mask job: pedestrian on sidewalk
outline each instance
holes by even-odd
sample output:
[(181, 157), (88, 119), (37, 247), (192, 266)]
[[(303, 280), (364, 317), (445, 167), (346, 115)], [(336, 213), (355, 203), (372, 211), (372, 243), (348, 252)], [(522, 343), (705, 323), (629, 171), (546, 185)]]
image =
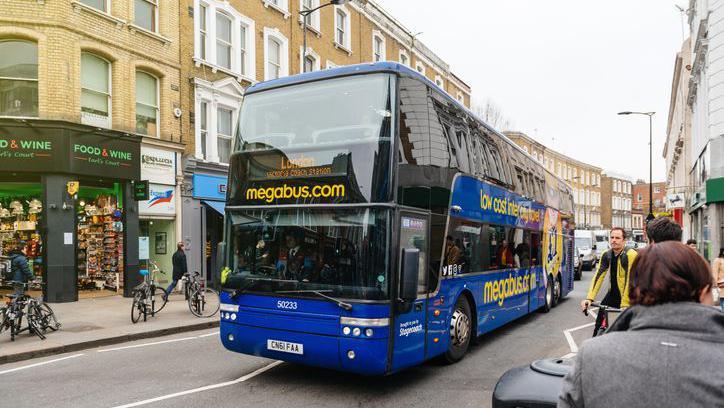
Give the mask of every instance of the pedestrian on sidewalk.
[[(30, 268), (26, 257), (24, 253), (25, 241), (21, 241), (7, 254), (11, 262), (11, 272), (13, 281), (27, 283), (33, 279), (34, 275)], [(15, 294), (19, 296), (24, 293), (22, 285), (15, 285)]]
[(697, 240), (692, 238), (687, 240), (686, 245), (690, 247), (696, 251), (698, 250), (697, 245)]
[(659, 217), (649, 222), (646, 227), (647, 236), (650, 244), (663, 242), (666, 241), (672, 241), (681, 242), (682, 236), (682, 228), (674, 221), (668, 217)]
[(632, 267), (631, 276), (638, 284), (631, 287), (631, 307), (622, 313), (605, 334), (586, 341), (575, 356), (573, 368), (565, 377), (558, 404), (561, 408), (578, 407), (592, 408), (617, 407), (637, 408), (651, 407), (721, 407), (724, 378), (724, 346), (724, 314), (712, 307), (712, 279), (708, 264), (700, 255), (680, 242), (668, 241), (651, 245), (641, 250)]
[(712, 274), (719, 293), (718, 292), (721, 310), (724, 312), (724, 248), (720, 248), (720, 252), (717, 258), (713, 261), (712, 268)]
[(166, 301), (168, 297), (177, 285), (179, 280), (187, 273), (187, 261), (186, 256), (184, 250), (184, 246), (183, 242), (177, 242), (177, 251), (173, 254), (172, 259), (173, 270), (172, 273), (172, 282), (166, 290), (165, 297)]

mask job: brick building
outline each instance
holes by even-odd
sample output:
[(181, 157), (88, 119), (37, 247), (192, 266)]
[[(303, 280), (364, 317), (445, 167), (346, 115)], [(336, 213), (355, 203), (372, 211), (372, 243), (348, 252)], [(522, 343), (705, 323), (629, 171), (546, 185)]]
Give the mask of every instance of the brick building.
[(552, 172), (567, 181), (572, 186), (576, 216), (576, 229), (597, 229), (601, 227), (601, 168), (571, 158), (547, 147), (521, 132), (504, 132), (506, 136), (525, 150)]
[[(182, 152), (182, 124), (176, 109), (180, 108), (180, 51), (178, 2), (147, 0), (85, 0), (47, 1), (3, 0), (0, 14), (0, 157), (5, 157), (0, 163), (0, 206), (7, 209), (10, 205), (23, 222), (13, 225), (2, 222), (0, 254), (24, 241), (36, 275), (47, 283), (46, 296), (49, 301), (72, 301), (84, 296), (96, 296), (126, 292), (139, 279), (139, 234), (146, 237), (154, 232), (145, 230), (153, 217), (164, 219), (162, 239), (155, 243), (158, 253), (176, 238), (176, 190), (175, 162)], [(156, 181), (151, 190), (164, 190), (166, 201), (150, 210), (148, 202), (134, 200), (133, 181), (143, 178)]]
[[(642, 180), (637, 180), (636, 184), (633, 185), (633, 193), (632, 212), (638, 214), (643, 214), (644, 221), (649, 212), (649, 183)], [(666, 207), (666, 182), (655, 182), (653, 185), (653, 207), (652, 211), (655, 216), (669, 216)]]
[(631, 179), (627, 176), (607, 171), (603, 172), (601, 180), (601, 191), (602, 197), (601, 201), (602, 223), (604, 229), (610, 229), (614, 227), (623, 227), (628, 233), (633, 229), (632, 210), (633, 184)]
[(223, 230), (221, 214), (232, 141), (245, 88), (256, 82), (301, 73), (333, 67), (375, 61), (397, 61), (414, 68), (465, 105), (470, 107), (470, 87), (451, 72), (449, 65), (423, 44), (406, 28), (373, 1), (352, 1), (343, 5), (325, 6), (307, 17), (307, 54), (303, 57), (304, 32), (300, 10), (311, 10), (330, 0), (183, 0), (180, 6), (179, 22), (182, 35), (180, 55), (182, 78), (180, 87), (184, 142), (186, 146), (184, 165), (183, 209), (184, 217), (183, 238), (188, 248), (190, 268), (202, 271), (215, 269), (215, 249)]

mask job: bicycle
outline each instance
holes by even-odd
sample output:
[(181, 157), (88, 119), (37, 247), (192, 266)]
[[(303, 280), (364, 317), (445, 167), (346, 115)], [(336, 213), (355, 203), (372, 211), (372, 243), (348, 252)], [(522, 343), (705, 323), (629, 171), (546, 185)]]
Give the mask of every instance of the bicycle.
[(220, 307), (220, 300), (218, 292), (206, 286), (205, 281), (200, 278), (199, 272), (195, 271), (193, 274), (185, 273), (182, 278), (184, 286), (184, 295), (189, 307), (191, 313), (198, 317), (212, 317), (217, 313)]
[[(616, 313), (620, 313), (624, 310), (621, 308), (615, 308), (595, 302), (589, 304), (593, 307), (599, 307), (598, 314), (603, 313), (601, 324), (598, 328), (594, 333), (593, 337), (599, 336), (605, 333), (609, 326), (608, 322), (609, 322), (608, 314), (611, 312)], [(588, 316), (588, 309), (583, 311), (584, 315)]]
[[(44, 340), (46, 339), (45, 334), (48, 330), (57, 331), (61, 326), (56, 317), (52, 309), (46, 302), (42, 301), (42, 297), (36, 298), (31, 297), (23, 293), (20, 295), (15, 294), (11, 295), (5, 295), (9, 300), (6, 307), (0, 308), (0, 332), (9, 329), (11, 334), (11, 341), (14, 341), (17, 335), (26, 330)], [(17, 287), (21, 287), (24, 291), (26, 287), (29, 287), (29, 283), (10, 281), (10, 283)], [(29, 325), (25, 328), (21, 328), (22, 324), (22, 318), (25, 316)]]
[(142, 315), (145, 322), (149, 313), (153, 317), (163, 309), (167, 302), (164, 289), (156, 285), (154, 276), (161, 271), (153, 261), (148, 261), (152, 268), (150, 274), (148, 270), (141, 270), (140, 273), (144, 277), (144, 281), (133, 289), (133, 300), (131, 314), (131, 320), (133, 324), (137, 323)]

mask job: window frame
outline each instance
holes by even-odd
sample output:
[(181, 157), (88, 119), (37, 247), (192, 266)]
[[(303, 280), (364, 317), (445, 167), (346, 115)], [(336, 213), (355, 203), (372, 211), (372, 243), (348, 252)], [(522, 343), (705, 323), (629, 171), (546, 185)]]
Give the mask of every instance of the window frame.
[[(401, 48), (399, 51), (398, 59), (399, 63), (409, 67), (411, 61), (409, 55), (407, 51)], [(403, 61), (403, 56), (406, 60), (407, 61)]]
[[(321, 58), (319, 54), (314, 51), (314, 49), (308, 46), (307, 49), (307, 53), (306, 57), (312, 57), (313, 61), (312, 71), (308, 72), (312, 72), (321, 70)], [(304, 47), (300, 45), (300, 51), (299, 56), (300, 54), (299, 65), (299, 72), (301, 73), (305, 72), (304, 69)]]
[[(218, 150), (219, 139), (229, 140), (229, 158), (233, 150), (233, 140), (235, 131), (234, 127), (235, 123), (236, 110), (232, 107), (227, 106), (223, 104), (216, 104), (216, 136), (215, 140), (217, 148), (216, 149), (216, 154), (218, 163), (223, 164), (228, 164), (230, 163), (221, 161), (221, 157)], [(230, 135), (222, 134), (220, 131), (220, 116), (219, 114), (221, 110), (227, 111), (230, 115)]]
[[(158, 34), (159, 32), (159, 0), (134, 0), (133, 4), (134, 4), (133, 24), (136, 26), (148, 31)], [(137, 21), (136, 14), (136, 1), (141, 1), (147, 3), (153, 7), (152, 20), (152, 28), (148, 28), (142, 25)]]
[[(372, 30), (372, 62), (379, 62), (386, 61), (386, 39), (384, 35), (378, 30)], [(379, 44), (379, 51), (377, 48)]]
[[(307, 16), (308, 17), (307, 28), (321, 35), (321, 14), (320, 10), (316, 10)], [(309, 9), (313, 9), (319, 7), (320, 3), (320, 0), (307, 0), (312, 4), (308, 9), (305, 5), (305, 0), (300, 0), (299, 8), (300, 12)], [(299, 20), (300, 24), (304, 24), (304, 19), (300, 13)]]
[(37, 107), (35, 116), (19, 115), (4, 115), (0, 112), (0, 117), (23, 118), (36, 118), (40, 116), (39, 76), (40, 61), (39, 60), (38, 42), (24, 39), (14, 38), (0, 38), (0, 43), (9, 42), (19, 42), (31, 44), (35, 47), (36, 63), (36, 78), (12, 77), (0, 77), (0, 80), (34, 82), (36, 85), (36, 94), (37, 98), (35, 102)]
[(276, 79), (270, 77), (270, 73), (268, 68), (269, 58), (269, 41), (273, 40), (278, 43), (280, 47), (279, 56), (279, 74), (278, 79), (289, 75), (289, 42), (287, 38), (276, 29), (272, 29), (268, 27), (264, 27), (264, 80)]
[[(81, 51), (81, 67), (80, 71), (81, 81), (81, 96), (85, 89), (86, 91), (93, 93), (103, 95), (107, 98), (107, 108), (108, 114), (105, 124), (87, 119), (84, 115), (83, 109), (82, 98), (80, 107), (81, 111), (81, 123), (108, 128), (112, 128), (112, 96), (113, 92), (112, 75), (112, 62), (109, 60), (97, 54), (86, 51)], [(83, 54), (88, 54), (106, 63), (106, 72), (108, 79), (108, 91), (104, 92), (92, 89), (83, 88), (83, 69), (82, 58)]]
[[(156, 106), (154, 107), (156, 112), (156, 135), (146, 134), (141, 135), (153, 137), (160, 138), (161, 120), (160, 102), (161, 98), (160, 94), (161, 86), (160, 87), (161, 78), (153, 73), (140, 69), (136, 69), (135, 72), (134, 82), (137, 87), (137, 81), (138, 73), (141, 72), (154, 78), (156, 82), (156, 90), (155, 94), (156, 98)], [(138, 115), (138, 111), (137, 106), (139, 104), (138, 99), (138, 95), (136, 94), (134, 99), (134, 119), (136, 119)], [(142, 105), (149, 106), (142, 103)], [(135, 94), (135, 87), (134, 92)]]
[(426, 68), (423, 62), (418, 60), (415, 64), (415, 69), (416, 71), (424, 76), (426, 76)]
[(100, 9), (92, 5), (88, 4), (83, 0), (78, 0), (81, 4), (88, 7), (106, 14), (110, 14), (111, 12), (111, 6), (112, 2), (109, 0), (102, 0), (102, 1), (104, 5), (104, 9)]
[[(351, 14), (344, 5), (334, 5), (334, 18), (333, 22), (334, 26), (334, 31), (333, 42), (336, 48), (340, 48), (346, 51), (351, 55), (352, 50), (351, 29)], [(344, 25), (342, 28), (343, 43), (338, 42), (338, 35), (340, 30), (338, 18), (340, 14), (344, 14)]]
[[(215, 43), (214, 43), (216, 50), (216, 65), (227, 70), (233, 70), (235, 53), (234, 50), (234, 33), (235, 29), (234, 18), (226, 13), (222, 10), (216, 10), (214, 15), (215, 19), (215, 37), (214, 35)], [(218, 24), (219, 16), (227, 19), (229, 24), (229, 42), (220, 38), (218, 30), (219, 26)], [(223, 65), (219, 61), (219, 45), (228, 47), (228, 51), (229, 63), (228, 67)]]
[[(213, 73), (220, 71), (236, 77), (238, 81), (245, 80), (251, 83), (256, 82), (256, 37), (254, 20), (240, 13), (227, 2), (219, 0), (194, 0), (194, 61), (196, 66), (206, 65), (211, 67)], [(216, 17), (217, 13), (221, 13), (231, 20), (231, 51), (230, 68), (223, 67), (218, 62), (217, 50)], [(205, 42), (202, 35), (201, 24), (202, 13), (200, 12), (201, 6), (206, 8), (206, 32)], [(201, 48), (203, 42), (206, 54), (202, 55)], [(245, 36), (242, 36), (242, 29), (245, 30)]]

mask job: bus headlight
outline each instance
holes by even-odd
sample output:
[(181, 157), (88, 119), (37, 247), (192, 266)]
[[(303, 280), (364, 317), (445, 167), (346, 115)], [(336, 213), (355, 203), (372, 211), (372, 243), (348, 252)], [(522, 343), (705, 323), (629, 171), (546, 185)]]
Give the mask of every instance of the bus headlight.
[(367, 328), (365, 331), (365, 335), (368, 337), (372, 337), (373, 333), (373, 330), (371, 328)]
[(349, 350), (347, 353), (348, 358), (351, 360), (355, 358), (355, 352), (353, 350)]
[(348, 327), (344, 327), (343, 330), (342, 329), (344, 335), (349, 335), (351, 331), (352, 330)]
[(353, 336), (358, 336), (362, 333), (361, 332), (360, 328), (354, 328), (352, 332)]
[(233, 334), (229, 333), (227, 337), (230, 342), (233, 342), (235, 338)]
[(231, 320), (236, 320), (237, 315), (234, 313), (232, 313), (231, 316)]

